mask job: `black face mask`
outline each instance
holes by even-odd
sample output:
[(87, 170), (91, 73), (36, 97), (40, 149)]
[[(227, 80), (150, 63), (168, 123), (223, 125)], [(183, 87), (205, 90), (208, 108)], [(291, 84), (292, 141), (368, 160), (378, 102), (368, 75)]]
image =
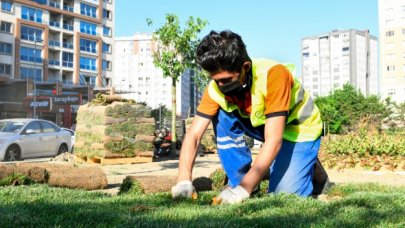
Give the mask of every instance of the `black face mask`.
[(232, 81), (220, 86), (218, 85), (219, 90), (225, 95), (228, 96), (240, 96), (244, 95), (247, 90), (250, 90), (251, 84), (251, 78), (252, 78), (250, 73), (247, 74), (246, 83), (242, 85), (239, 80)]
[(234, 80), (236, 81), (232, 81), (220, 86), (218, 85), (219, 90), (225, 95), (228, 96), (235, 96), (242, 95), (246, 86), (247, 85), (241, 85), (239, 81), (240, 80)]

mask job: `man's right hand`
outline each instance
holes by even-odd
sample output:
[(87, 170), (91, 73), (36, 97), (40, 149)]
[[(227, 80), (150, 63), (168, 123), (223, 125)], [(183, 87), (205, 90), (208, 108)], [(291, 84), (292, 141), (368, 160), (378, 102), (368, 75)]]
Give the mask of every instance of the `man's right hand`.
[(178, 197), (192, 198), (195, 191), (195, 189), (193, 186), (191, 181), (190, 180), (186, 180), (178, 183), (174, 186), (171, 189), (172, 194), (172, 198), (180, 198)]

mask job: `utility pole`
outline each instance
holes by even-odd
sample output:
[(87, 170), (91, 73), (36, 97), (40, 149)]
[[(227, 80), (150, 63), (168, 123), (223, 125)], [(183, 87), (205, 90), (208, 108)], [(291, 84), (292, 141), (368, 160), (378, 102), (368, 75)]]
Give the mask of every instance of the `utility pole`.
[[(34, 104), (33, 109), (33, 118), (36, 119), (37, 119), (36, 108), (37, 105), (36, 100), (36, 93), (37, 95), (36, 88), (36, 81), (35, 79), (36, 75), (37, 59), (36, 54), (37, 48), (36, 50), (37, 45), (37, 41), (41, 42), (42, 41), (41, 39), (37, 40), (36, 34), (34, 34), (34, 60), (33, 83), (33, 100)], [(42, 75), (42, 71), (41, 69), (41, 73)]]
[(162, 129), (162, 111), (161, 108), (162, 110), (162, 106), (160, 103), (159, 108), (159, 129)]

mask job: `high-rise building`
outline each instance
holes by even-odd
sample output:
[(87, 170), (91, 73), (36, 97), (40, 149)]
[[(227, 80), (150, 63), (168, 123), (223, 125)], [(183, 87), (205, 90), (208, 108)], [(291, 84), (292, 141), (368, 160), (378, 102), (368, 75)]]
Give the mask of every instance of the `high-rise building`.
[(380, 41), (380, 74), (382, 85), (382, 97), (390, 97), (398, 103), (405, 102), (405, 0), (379, 0), (378, 3), (379, 23)]
[(338, 31), (336, 30), (329, 33), (309, 37), (302, 39), (302, 82), (306, 90), (310, 91), (311, 95), (315, 97), (320, 96), (327, 96), (334, 90), (338, 88), (342, 88), (344, 84), (349, 83), (359, 90), (365, 95), (379, 94), (377, 44), (377, 38), (370, 35), (368, 31), (348, 30), (344, 30)]
[[(109, 85), (112, 74), (114, 20), (114, 0), (0, 0), (0, 118), (19, 117), (36, 117), (50, 120), (69, 128), (73, 123), (76, 109), (68, 105), (61, 106), (51, 101), (55, 96), (64, 95), (78, 95), (81, 104), (92, 98), (94, 90), (103, 90)], [(50, 105), (45, 108), (39, 109), (36, 97), (47, 100)]]
[[(153, 62), (153, 51), (156, 50), (156, 42), (154, 41), (151, 33), (137, 33), (130, 37), (116, 37), (114, 41), (114, 51), (115, 49), (113, 72), (114, 70), (114, 77), (112, 80), (112, 85), (115, 89), (116, 93), (120, 93), (123, 97), (133, 99), (138, 102), (146, 102), (151, 108), (156, 108), (162, 105), (166, 106), (168, 109), (172, 109), (172, 79), (163, 77), (163, 71), (156, 67)], [(190, 111), (195, 110), (194, 95), (195, 87), (191, 79), (194, 74), (193, 71), (188, 70), (181, 75), (180, 79), (176, 84), (176, 103), (177, 117), (185, 118), (191, 114)]]
[(111, 77), (113, 33), (113, 16), (114, 4), (113, 0), (12, 0), (1, 0), (1, 8), (0, 63), (0, 73), (12, 78), (23, 79), (30, 78), (39, 82), (59, 81), (70, 85), (89, 84), (99, 87), (105, 86)]

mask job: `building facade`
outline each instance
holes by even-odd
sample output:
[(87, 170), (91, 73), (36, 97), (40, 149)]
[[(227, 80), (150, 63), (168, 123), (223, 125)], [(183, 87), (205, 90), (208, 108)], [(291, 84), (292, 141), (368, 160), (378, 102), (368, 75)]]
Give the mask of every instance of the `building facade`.
[(359, 90), (365, 95), (379, 95), (377, 38), (370, 35), (368, 31), (348, 30), (344, 30), (338, 31), (336, 30), (329, 33), (309, 37), (302, 39), (302, 82), (306, 90), (310, 91), (311, 95), (315, 97), (320, 96), (328, 96), (334, 89), (342, 88), (344, 84), (349, 83)]
[[(146, 102), (151, 108), (156, 108), (162, 105), (166, 106), (168, 109), (172, 109), (172, 82), (171, 78), (164, 78), (162, 70), (155, 67), (153, 63), (153, 51), (156, 50), (156, 44), (150, 33), (138, 33), (130, 37), (116, 37), (114, 41), (114, 50), (115, 50), (113, 71), (115, 76), (112, 81), (112, 85), (116, 92), (127, 98), (133, 99), (138, 102)], [(196, 90), (191, 78), (192, 78), (195, 72), (187, 70), (176, 84), (177, 88), (176, 93), (176, 99), (177, 103), (176, 108), (178, 117), (185, 118), (193, 113), (190, 112), (195, 109), (195, 94)]]
[[(113, 46), (114, 0), (0, 0), (0, 86), (8, 89), (8, 93), (15, 97), (39, 96), (48, 97), (65, 94), (79, 94), (84, 103), (91, 98), (93, 90), (102, 89), (109, 85), (112, 74)], [(4, 100), (6, 96), (0, 97), (0, 103), (11, 102), (24, 103), (20, 100)], [(25, 85), (24, 90), (14, 88), (15, 83)], [(46, 112), (42, 112), (39, 118), (51, 118), (46, 116)], [(0, 108), (0, 112), (6, 112), (10, 110)], [(53, 110), (48, 110), (50, 114)], [(63, 109), (59, 109), (61, 113)]]
[(379, 0), (378, 3), (379, 23), (380, 39), (380, 71), (382, 86), (382, 97), (390, 97), (398, 103), (405, 102), (405, 0)]

